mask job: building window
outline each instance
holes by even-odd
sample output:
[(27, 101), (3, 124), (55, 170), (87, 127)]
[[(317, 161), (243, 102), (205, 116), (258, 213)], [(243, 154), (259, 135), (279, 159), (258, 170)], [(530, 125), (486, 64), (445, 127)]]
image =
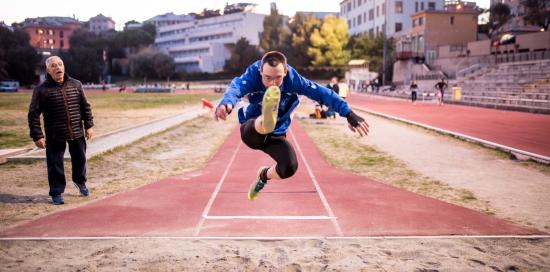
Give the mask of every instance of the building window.
[(50, 35), (54, 35), (54, 31), (50, 29), (48, 31), (49, 36)]
[(372, 38), (374, 37), (374, 30), (371, 28), (369, 31), (369, 37)]
[(374, 9), (370, 9), (369, 12), (369, 21), (372, 21), (374, 18)]
[(376, 17), (378, 18), (380, 14), (379, 13), (380, 9), (379, 6), (376, 6)]
[(454, 16), (451, 16), (450, 19), (450, 24), (453, 25), (454, 25)]
[(64, 41), (62, 38), (60, 41), (60, 48), (64, 48)]
[(412, 26), (413, 28), (416, 27), (416, 19), (413, 19), (412, 22)]
[(351, 11), (351, 2), (348, 2), (347, 5), (347, 12)]
[(48, 44), (53, 45), (55, 43), (53, 39), (48, 39)]
[(350, 27), (352, 27), (351, 22), (351, 20), (348, 20), (348, 27), (352, 28)]
[(64, 32), (62, 29), (60, 32), (60, 38), (63, 38), (64, 36)]
[(378, 35), (380, 33), (379, 28), (379, 26), (376, 26), (376, 35)]
[(362, 18), (361, 13), (357, 18), (357, 25), (361, 25), (362, 23)]
[(423, 19), (425, 18), (421, 17), (418, 19), (418, 25), (421, 26), (423, 25), (424, 21)]
[(37, 34), (41, 35), (45, 33), (44, 32), (42, 29), (37, 29)]
[(403, 26), (402, 27), (402, 23), (395, 23), (395, 32), (399, 32), (401, 31)]
[(385, 15), (386, 13), (386, 5), (385, 1), (382, 5), (382, 14)]
[(425, 8), (424, 2), (421, 2), (421, 10), (424, 10)]
[(434, 10), (436, 9), (435, 2), (429, 2), (428, 5), (428, 10)]
[(352, 27), (355, 27), (356, 25), (356, 19), (355, 16), (353, 19), (353, 23)]
[(418, 2), (415, 2), (415, 12), (418, 12), (419, 6), (418, 7)]
[(396, 1), (395, 4), (395, 13), (398, 14), (403, 14), (403, 1)]
[(358, 6), (361, 6), (362, 2), (362, 0), (358, 0)]

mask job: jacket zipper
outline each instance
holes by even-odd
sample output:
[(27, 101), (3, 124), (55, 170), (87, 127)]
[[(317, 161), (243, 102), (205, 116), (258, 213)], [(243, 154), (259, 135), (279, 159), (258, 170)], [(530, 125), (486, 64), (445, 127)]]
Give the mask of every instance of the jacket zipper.
[(65, 90), (62, 86), (61, 88), (61, 92), (63, 96), (65, 109), (66, 109), (68, 124), (69, 133), (70, 137), (70, 140), (74, 140), (74, 136), (72, 128), (72, 122), (71, 124), (70, 114), (68, 106), (67, 97), (65, 91)]

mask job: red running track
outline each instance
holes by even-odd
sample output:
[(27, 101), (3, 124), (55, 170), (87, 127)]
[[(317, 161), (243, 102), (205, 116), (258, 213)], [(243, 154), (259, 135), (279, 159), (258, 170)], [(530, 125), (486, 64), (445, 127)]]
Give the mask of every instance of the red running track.
[(297, 174), (286, 181), (271, 181), (256, 201), (250, 203), (246, 196), (247, 190), (259, 166), (272, 164), (272, 160), (261, 152), (251, 150), (241, 143), (238, 129), (234, 131), (204, 169), (173, 177), (130, 191), (90, 203), (81, 207), (55, 213), (1, 232), (0, 237), (96, 237), (129, 236), (208, 237), (319, 237), (344, 236), (412, 236), (455, 235), (533, 235), (544, 234), (536, 230), (516, 225), (510, 222), (431, 198), (422, 196), (333, 168), (325, 161), (317, 148), (296, 121), (287, 137), (296, 147), (300, 165)]
[(450, 131), (459, 133), (543, 156), (550, 157), (550, 115), (535, 114), (522, 112), (509, 111), (467, 106), (446, 104), (442, 107), (432, 103), (418, 103), (414, 105), (408, 100), (381, 98), (373, 95), (355, 94), (347, 98), (352, 106), (364, 109), (386, 114)]

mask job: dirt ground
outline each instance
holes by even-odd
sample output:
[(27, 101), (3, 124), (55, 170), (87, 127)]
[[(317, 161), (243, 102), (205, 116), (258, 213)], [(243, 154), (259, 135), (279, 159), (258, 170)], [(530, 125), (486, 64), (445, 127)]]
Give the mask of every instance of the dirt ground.
[[(259, 241), (255, 240), (205, 240), (153, 238), (123, 239), (107, 240), (0, 240), (0, 259), (3, 271), (110, 271), (117, 270), (150, 271), (550, 271), (550, 238), (525, 239), (503, 238), (499, 239), (469, 238), (343, 239), (339, 240), (323, 239)], [(87, 198), (79, 197), (76, 188), (68, 186), (65, 195), (66, 205), (53, 207), (47, 194), (47, 183), (45, 161), (26, 164), (12, 163), (0, 165), (0, 230), (53, 212), (74, 207), (171, 176), (204, 166), (237, 123), (234, 118), (228, 122), (214, 122), (211, 117), (205, 116), (185, 123), (173, 129), (151, 136), (126, 147), (116, 149), (89, 162), (89, 186), (93, 196)], [(335, 129), (305, 121), (306, 129), (334, 165), (396, 186), (484, 212), (500, 215), (501, 211), (488, 200), (473, 190), (440, 179), (427, 176), (404, 161), (378, 147), (373, 147), (349, 134), (341, 123), (328, 124)], [(347, 148), (360, 155), (354, 157), (342, 152)], [(512, 221), (524, 222), (522, 218), (512, 216)], [(494, 187), (495, 195), (500, 194), (502, 188)], [(67, 176), (70, 177), (70, 168), (66, 164)], [(535, 225), (544, 231), (544, 226)]]

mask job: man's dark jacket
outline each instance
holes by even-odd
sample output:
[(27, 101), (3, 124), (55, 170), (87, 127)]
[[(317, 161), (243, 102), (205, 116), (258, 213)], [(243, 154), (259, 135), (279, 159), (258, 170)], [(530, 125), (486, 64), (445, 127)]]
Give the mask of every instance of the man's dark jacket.
[(44, 138), (40, 122), (40, 116), (43, 112), (44, 118), (44, 124), (46, 135), (46, 140), (56, 142), (76, 139), (85, 136), (84, 128), (88, 129), (93, 126), (93, 118), (91, 108), (83, 91), (81, 82), (66, 75), (64, 81), (61, 85), (54, 81), (48, 73), (46, 80), (34, 89), (33, 94), (29, 108), (28, 119), (30, 133), (30, 137), (35, 141)]

